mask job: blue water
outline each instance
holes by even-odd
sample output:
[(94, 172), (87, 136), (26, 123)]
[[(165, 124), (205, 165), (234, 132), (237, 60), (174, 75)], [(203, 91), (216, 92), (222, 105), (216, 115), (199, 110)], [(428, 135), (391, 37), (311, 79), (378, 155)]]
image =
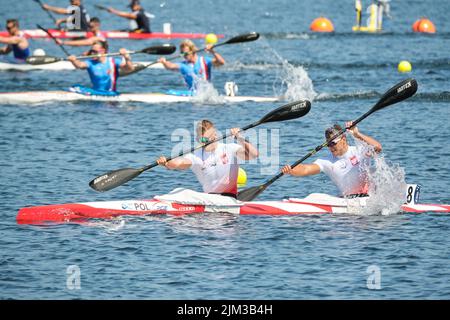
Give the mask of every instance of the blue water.
[[(449, 216), (444, 214), (352, 216), (259, 217), (212, 214), (177, 218), (171, 217), (125, 218), (113, 221), (96, 221), (86, 225), (18, 226), (14, 218), (21, 207), (45, 204), (149, 198), (181, 186), (198, 190), (199, 186), (191, 172), (171, 172), (157, 168), (145, 173), (125, 186), (100, 194), (89, 188), (88, 181), (103, 172), (124, 167), (141, 167), (162, 154), (169, 154), (174, 143), (170, 137), (175, 129), (193, 130), (193, 122), (204, 117), (214, 120), (220, 129), (248, 125), (281, 104), (259, 104), (250, 102), (235, 104), (184, 103), (154, 105), (135, 103), (50, 103), (38, 106), (0, 105), (0, 249), (0, 299), (397, 299), (450, 299), (450, 281)], [(350, 33), (355, 18), (353, 2), (315, 0), (300, 1), (175, 1), (145, 4), (156, 17), (151, 24), (154, 31), (162, 31), (162, 23), (171, 22), (173, 31), (222, 33), (229, 37), (250, 31), (259, 31), (262, 36), (258, 42), (220, 47), (228, 65), (215, 71), (213, 81), (218, 91), (222, 92), (225, 81), (236, 81), (241, 95), (270, 96), (287, 90), (282, 58), (297, 70), (306, 70), (306, 78), (311, 80), (316, 94), (311, 113), (299, 120), (260, 126), (271, 134), (279, 130), (279, 164), (292, 163), (322, 142), (324, 128), (331, 124), (357, 118), (368, 110), (388, 88), (407, 77), (415, 77), (419, 84), (418, 94), (413, 98), (372, 115), (360, 124), (360, 130), (377, 138), (383, 145), (385, 159), (404, 168), (407, 182), (423, 185), (421, 202), (450, 203), (449, 155), (450, 48), (450, 3), (446, 0), (431, 1), (394, 0), (391, 7), (394, 20), (385, 20), (385, 33), (376, 35)], [(66, 88), (75, 83), (88, 84), (87, 73), (77, 72), (0, 72), (0, 91), (53, 90)], [(324, 175), (300, 179), (284, 176), (261, 195), (261, 199), (280, 199), (285, 196), (302, 197), (312, 192), (337, 193), (334, 187)], [(177, 74), (159, 70), (148, 70), (119, 81), (121, 92), (152, 92), (182, 88), (182, 81)], [(50, 26), (49, 19), (33, 1), (25, 1), (20, 15), (23, 28), (34, 28), (36, 23)], [(311, 34), (308, 29), (310, 22), (321, 14), (331, 18), (337, 31), (331, 35)], [(437, 35), (418, 35), (411, 32), (411, 23), (424, 14), (433, 20), (438, 31)], [(272, 175), (260, 172), (267, 164), (259, 162), (243, 165), (249, 177), (248, 186), (258, 185)], [(92, 16), (99, 14), (105, 29), (124, 28), (128, 22), (94, 10), (92, 3), (86, 2)], [(112, 51), (121, 47), (136, 49), (162, 42), (116, 40), (111, 42)], [(80, 290), (67, 286), (68, 268), (75, 265), (80, 269)], [(367, 288), (368, 268), (378, 268), (381, 282), (378, 291)], [(0, 0), (0, 21), (19, 15), (7, 0)], [(61, 57), (62, 53), (51, 41), (32, 41), (33, 48), (42, 47), (49, 54)], [(414, 71), (407, 75), (398, 74), (396, 66), (400, 60), (410, 60)], [(96, 2), (121, 7), (121, 0)], [(154, 57), (140, 55), (134, 59), (150, 61)], [(84, 50), (68, 48), (76, 55)], [(298, 86), (304, 78), (294, 80)]]

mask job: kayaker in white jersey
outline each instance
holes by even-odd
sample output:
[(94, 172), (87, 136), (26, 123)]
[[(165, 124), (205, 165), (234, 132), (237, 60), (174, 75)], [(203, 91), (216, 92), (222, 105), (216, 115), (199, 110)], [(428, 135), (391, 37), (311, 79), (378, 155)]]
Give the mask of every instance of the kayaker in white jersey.
[[(370, 164), (370, 160), (374, 152), (379, 153), (382, 151), (382, 145), (373, 138), (360, 133), (356, 126), (346, 131), (352, 133), (353, 137), (364, 142), (367, 146), (363, 147), (349, 146), (346, 135), (344, 134), (330, 142), (328, 146), (330, 153), (327, 157), (318, 159), (311, 164), (300, 164), (293, 168), (289, 165), (284, 166), (281, 170), (284, 174), (289, 174), (295, 176), (306, 176), (315, 175), (323, 172), (332, 180), (339, 190), (342, 196), (347, 197), (351, 197), (367, 195), (369, 189), (367, 171)], [(325, 131), (325, 136), (327, 141), (343, 129), (336, 123), (333, 127), (329, 128)], [(346, 129), (351, 126), (353, 122), (346, 122)]]
[[(236, 198), (237, 194), (237, 181), (239, 168), (238, 159), (243, 160), (250, 160), (258, 157), (258, 151), (253, 145), (240, 136), (240, 128), (234, 128), (230, 131), (238, 143), (226, 143), (216, 142), (194, 152), (179, 158), (176, 158), (168, 162), (166, 158), (162, 155), (157, 161), (158, 164), (164, 166), (170, 170), (185, 170), (190, 168), (194, 173), (202, 186), (205, 193), (219, 194), (231, 197)], [(196, 131), (198, 142), (204, 144), (217, 138), (217, 132), (212, 122), (208, 120), (203, 120), (198, 123)]]
[(6, 23), (6, 28), (9, 34), (9, 37), (0, 37), (0, 43), (7, 45), (4, 47), (0, 48), (0, 54), (5, 55), (13, 52), (14, 58), (7, 62), (20, 63), (24, 63), (26, 59), (30, 56), (29, 42), (21, 33), (19, 28), (19, 24), (18, 20), (14, 19), (9, 19)]

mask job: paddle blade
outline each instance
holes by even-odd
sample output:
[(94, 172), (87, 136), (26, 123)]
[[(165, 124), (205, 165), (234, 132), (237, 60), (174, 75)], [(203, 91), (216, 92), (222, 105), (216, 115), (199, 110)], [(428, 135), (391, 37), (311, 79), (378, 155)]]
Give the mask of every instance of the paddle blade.
[(241, 35), (232, 38), (223, 43), (224, 44), (230, 44), (248, 42), (257, 40), (260, 36), (259, 33), (253, 32), (250, 33)]
[(63, 60), (57, 57), (47, 56), (31, 56), (26, 59), (26, 63), (30, 64), (31, 65), (38, 65), (49, 64), (57, 62)]
[(141, 169), (124, 168), (126, 169), (121, 169), (109, 172), (96, 178), (89, 183), (89, 186), (95, 190), (101, 192), (107, 191), (117, 187), (133, 179), (142, 173), (144, 171)]
[(387, 106), (397, 103), (406, 99), (410, 97), (416, 93), (418, 88), (418, 85), (416, 80), (412, 78), (403, 81), (399, 83), (386, 92), (372, 109), (371, 111), (376, 111), (381, 109)]
[(248, 202), (246, 201), (251, 201), (254, 199), (266, 189), (266, 185), (260, 185), (260, 186), (248, 188), (238, 193), (237, 198), (239, 201), (243, 201)]
[(167, 55), (172, 54), (176, 51), (176, 47), (174, 45), (170, 44), (164, 44), (162, 45), (154, 46), (146, 48), (140, 51), (143, 53), (157, 55)]
[(308, 113), (311, 109), (311, 105), (310, 101), (306, 100), (301, 100), (299, 101), (293, 102), (282, 106), (276, 109), (269, 113), (260, 120), (260, 123), (274, 122), (294, 119), (302, 117)]

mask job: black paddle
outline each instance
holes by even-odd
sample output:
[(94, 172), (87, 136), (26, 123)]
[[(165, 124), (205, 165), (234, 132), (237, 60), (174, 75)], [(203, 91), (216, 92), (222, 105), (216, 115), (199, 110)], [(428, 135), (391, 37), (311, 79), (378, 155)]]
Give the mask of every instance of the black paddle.
[(60, 47), (67, 56), (70, 56), (70, 53), (66, 50), (64, 46), (58, 42), (56, 38), (50, 33), (48, 29), (44, 28), (38, 24), (37, 23), (37, 27), (45, 32), (49, 35), (49, 37), (53, 39), (56, 44)]
[[(116, 170), (106, 173), (92, 180), (89, 184), (94, 190), (102, 192), (110, 190), (124, 184), (138, 176), (145, 171), (158, 166), (157, 161), (151, 164), (138, 169), (127, 168)], [(309, 101), (305, 100), (303, 101), (299, 101), (287, 104), (276, 109), (266, 115), (258, 121), (242, 128), (241, 131), (244, 131), (264, 123), (283, 121), (294, 119), (304, 116), (310, 111), (311, 105)], [(217, 139), (197, 147), (195, 147), (176, 156), (171, 158), (167, 158), (168, 161), (186, 154), (191, 153), (206, 146), (229, 137), (232, 134), (228, 134)]]
[(43, 10), (47, 13), (50, 18), (54, 21), (55, 25), (57, 24), (57, 20), (56, 19), (49, 11), (44, 8), (43, 3), (39, 0), (32, 0), (37, 3), (38, 3)]
[[(415, 79), (410, 78), (399, 83), (386, 92), (374, 106), (369, 111), (353, 122), (351, 127), (345, 129), (349, 129), (357, 125), (361, 121), (373, 113), (386, 107), (404, 100), (410, 97), (416, 93), (418, 86)], [(279, 174), (268, 180), (263, 184), (259, 186), (246, 189), (239, 193), (237, 198), (241, 201), (251, 201), (264, 191), (269, 186), (278, 179), (284, 175), (281, 171)], [(343, 134), (347, 130), (341, 130), (341, 131), (322, 144), (317, 147), (292, 165), (290, 166), (293, 168), (312, 156), (325, 147), (332, 141)]]
[(100, 10), (109, 11), (108, 8), (108, 7), (101, 5), (96, 4), (93, 6)]
[[(162, 44), (164, 45), (159, 45), (148, 47), (144, 49), (137, 51), (128, 51), (128, 54), (137, 54), (142, 53), (154, 55), (165, 55), (174, 53), (176, 50), (176, 46), (169, 44)], [(31, 56), (26, 59), (26, 63), (33, 65), (38, 65), (54, 63), (60, 61), (68, 60), (67, 58), (63, 58), (48, 56)], [(117, 52), (118, 53), (110, 53), (98, 55), (94, 55), (78, 56), (77, 59), (87, 59), (96, 58), (101, 56), (105, 57), (114, 56), (118, 56), (121, 54)]]
[[(250, 33), (236, 36), (224, 42), (214, 45), (213, 48), (229, 44), (241, 43), (253, 41), (257, 40), (260, 36), (257, 32), (252, 32)], [(149, 64), (143, 65), (145, 64), (137, 64), (135, 65), (135, 69), (131, 72), (123, 74), (120, 75), (123, 76), (127, 76), (141, 71), (149, 67), (158, 63), (160, 62), (156, 61)], [(180, 55), (174, 56), (167, 59), (165, 60), (170, 61), (183, 57), (181, 53)], [(193, 52), (196, 53), (206, 50), (206, 48), (204, 48), (197, 50)]]

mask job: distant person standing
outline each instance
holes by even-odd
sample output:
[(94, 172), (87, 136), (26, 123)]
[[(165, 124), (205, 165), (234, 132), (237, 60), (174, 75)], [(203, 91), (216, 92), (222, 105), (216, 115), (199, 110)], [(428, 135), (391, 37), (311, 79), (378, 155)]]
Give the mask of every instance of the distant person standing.
[(358, 28), (360, 28), (362, 23), (362, 4), (361, 0), (355, 0), (356, 19), (357, 24), (356, 24)]
[(63, 15), (69, 15), (68, 18), (57, 19), (56, 24), (59, 28), (63, 23), (68, 23), (69, 19), (73, 19), (73, 17), (79, 14), (79, 17), (75, 17), (73, 23), (79, 22), (79, 26), (76, 26), (75, 30), (88, 31), (89, 29), (89, 24), (90, 18), (86, 10), (82, 4), (81, 5), (81, 0), (70, 0), (71, 7), (75, 7), (76, 10), (70, 10), (70, 7), (68, 8), (55, 7), (45, 4), (42, 5), (43, 8), (48, 11)]
[(6, 46), (0, 49), (0, 54), (3, 55), (9, 54), (12, 51), (14, 57), (12, 62), (17, 63), (24, 63), (26, 59), (30, 56), (29, 42), (21, 33), (19, 27), (19, 23), (17, 19), (8, 19), (6, 23), (6, 28), (8, 32), (9, 36), (7, 37), (0, 37), (0, 43), (6, 44)]
[(129, 6), (132, 12), (130, 13), (117, 10), (111, 7), (109, 7), (107, 11), (120, 17), (132, 20), (131, 25), (130, 31), (138, 33), (151, 33), (150, 24), (150, 18), (154, 17), (154, 16), (146, 12), (140, 4), (140, 0), (131, 0)]

